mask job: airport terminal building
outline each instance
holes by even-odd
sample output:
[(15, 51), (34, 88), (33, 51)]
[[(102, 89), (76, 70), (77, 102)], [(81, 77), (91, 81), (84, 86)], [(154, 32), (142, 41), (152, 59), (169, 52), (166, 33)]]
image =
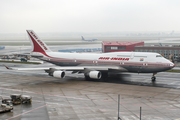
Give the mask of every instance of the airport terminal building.
[(142, 41), (129, 41), (131, 42), (125, 41), (102, 41), (102, 52), (104, 53), (108, 52), (112, 52), (127, 51), (135, 51), (135, 46), (144, 46), (144, 42)]
[(163, 46), (153, 45), (146, 46), (145, 47), (144, 42), (140, 41), (103, 41), (102, 44), (102, 51), (103, 53), (110, 52), (118, 52), (127, 51), (131, 52), (129, 51), (144, 52), (155, 52), (160, 54), (164, 56), (164, 57), (169, 59), (170, 55), (172, 55), (174, 59), (176, 58), (180, 58), (180, 46), (174, 45), (167, 45)]
[(158, 46), (152, 45), (154, 46), (135, 46), (135, 51), (138, 52), (154, 52), (158, 53), (162, 55), (166, 58), (169, 58), (170, 55), (173, 55), (174, 58), (180, 57), (180, 46), (170, 45), (164, 46), (160, 46), (156, 45)]

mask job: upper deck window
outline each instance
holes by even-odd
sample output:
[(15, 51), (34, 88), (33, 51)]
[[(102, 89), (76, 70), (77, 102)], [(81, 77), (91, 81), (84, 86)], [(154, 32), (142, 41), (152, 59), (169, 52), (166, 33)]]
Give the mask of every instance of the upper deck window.
[(160, 55), (156, 55), (156, 57), (163, 57)]
[(139, 56), (135, 55), (134, 57), (136, 57), (147, 58), (147, 56)]

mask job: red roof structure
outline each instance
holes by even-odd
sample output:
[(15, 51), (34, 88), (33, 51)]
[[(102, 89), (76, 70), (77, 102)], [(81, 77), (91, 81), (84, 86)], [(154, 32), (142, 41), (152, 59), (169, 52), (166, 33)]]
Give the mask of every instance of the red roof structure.
[(144, 42), (142, 41), (103, 41), (102, 44), (102, 49), (104, 53), (107, 52), (112, 52), (127, 51), (134, 51), (135, 50), (135, 46), (144, 46)]

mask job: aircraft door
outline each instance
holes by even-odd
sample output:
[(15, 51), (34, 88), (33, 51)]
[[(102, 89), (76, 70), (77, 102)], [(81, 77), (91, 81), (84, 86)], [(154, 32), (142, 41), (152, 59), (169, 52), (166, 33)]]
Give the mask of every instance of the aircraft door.
[(132, 52), (130, 58), (131, 60), (132, 58), (133, 60), (135, 53)]
[(145, 61), (144, 66), (147, 67), (148, 65), (147, 61), (146, 63)]
[(96, 61), (95, 59), (93, 62), (94, 65), (97, 65), (98, 63), (97, 59)]

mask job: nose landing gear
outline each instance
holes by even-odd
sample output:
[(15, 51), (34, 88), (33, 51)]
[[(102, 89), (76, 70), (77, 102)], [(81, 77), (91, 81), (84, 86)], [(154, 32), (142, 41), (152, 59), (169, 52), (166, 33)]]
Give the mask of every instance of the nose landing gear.
[(155, 82), (156, 80), (156, 74), (158, 73), (153, 73), (152, 77), (151, 78), (152, 82)]

